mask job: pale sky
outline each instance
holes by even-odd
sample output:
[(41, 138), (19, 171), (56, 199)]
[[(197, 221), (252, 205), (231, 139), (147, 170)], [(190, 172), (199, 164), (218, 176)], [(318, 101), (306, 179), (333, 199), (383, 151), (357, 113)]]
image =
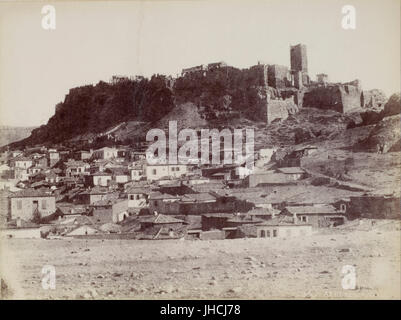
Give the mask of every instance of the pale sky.
[[(55, 105), (63, 100), (69, 89), (76, 86), (96, 83), (100, 80), (108, 81), (112, 75), (141, 75), (148, 76), (157, 73), (176, 76), (183, 68), (222, 60), (235, 67), (244, 68), (254, 65), (260, 60), (270, 64), (290, 65), (289, 46), (302, 43), (307, 45), (309, 74), (314, 80), (317, 73), (327, 73), (331, 81), (347, 82), (359, 78), (364, 89), (380, 88), (388, 95), (400, 90), (400, 0), (309, 0), (183, 1), (82, 1), (34, 2), (0, 1), (0, 125), (29, 126), (45, 124), (54, 113)], [(44, 30), (41, 25), (42, 16), (41, 9), (44, 4), (54, 4), (56, 11), (56, 30)], [(341, 26), (342, 15), (341, 7), (348, 4), (356, 8), (356, 30), (344, 30)]]

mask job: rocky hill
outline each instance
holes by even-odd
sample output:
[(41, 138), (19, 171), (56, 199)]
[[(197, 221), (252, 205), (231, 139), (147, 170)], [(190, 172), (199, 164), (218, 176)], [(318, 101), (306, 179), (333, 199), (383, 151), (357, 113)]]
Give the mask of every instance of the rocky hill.
[[(292, 95), (291, 88), (284, 90), (278, 90), (267, 85), (263, 69), (258, 65), (247, 69), (239, 69), (229, 66), (197, 73), (189, 73), (175, 79), (161, 75), (155, 75), (148, 79), (143, 77), (127, 78), (115, 78), (109, 83), (101, 81), (95, 85), (88, 85), (70, 89), (63, 102), (56, 105), (55, 112), (46, 125), (34, 129), (29, 137), (12, 144), (12, 149), (37, 144), (51, 145), (56, 144), (70, 144), (77, 147), (88, 146), (87, 142), (96, 143), (90, 147), (97, 147), (109, 139), (113, 142), (126, 143), (136, 139), (144, 139), (147, 131), (152, 128), (167, 129), (169, 120), (177, 120), (179, 128), (254, 128), (256, 141), (260, 146), (281, 144), (292, 145), (312, 141), (332, 140), (342, 136), (343, 132), (356, 127), (377, 125), (383, 118), (400, 113), (400, 95), (394, 95), (385, 103), (386, 98), (380, 90), (364, 91), (364, 109), (343, 114), (332, 110), (317, 109), (310, 106), (306, 108), (299, 108), (292, 103), (286, 104), (288, 97)], [(281, 100), (289, 115), (287, 119), (266, 124), (268, 98)], [(367, 137), (366, 130), (363, 130), (363, 139)], [(356, 143), (350, 141), (349, 147)]]
[[(141, 77), (120, 79), (116, 81), (108, 83), (102, 81), (94, 85), (88, 85), (70, 89), (63, 102), (56, 105), (55, 114), (49, 120), (47, 124), (35, 129), (30, 137), (19, 142), (13, 146), (60, 143), (81, 137), (100, 135), (123, 122), (147, 123), (157, 127), (158, 121), (163, 119), (178, 120), (191, 115), (190, 126), (206, 125), (211, 122), (228, 123), (237, 119), (248, 119), (254, 121), (264, 119), (266, 112), (266, 97), (267, 93), (274, 98), (280, 96), (280, 92), (271, 87), (265, 87), (260, 72), (251, 68), (242, 70), (232, 67), (225, 67), (220, 69), (207, 71), (204, 75), (190, 74), (174, 79), (160, 75), (154, 75), (149, 79)], [(131, 130), (128, 136), (138, 134), (137, 130)]]

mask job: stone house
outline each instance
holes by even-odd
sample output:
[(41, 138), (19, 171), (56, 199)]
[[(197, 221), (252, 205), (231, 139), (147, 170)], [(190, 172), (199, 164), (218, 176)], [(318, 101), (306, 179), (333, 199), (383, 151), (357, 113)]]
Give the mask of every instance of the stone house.
[(55, 200), (55, 196), (51, 194), (40, 191), (30, 189), (26, 189), (19, 192), (10, 195), (11, 209), (11, 219), (20, 218), (26, 220), (31, 220), (33, 217), (35, 211), (38, 211), (41, 217), (45, 217), (51, 215), (56, 211)]
[(273, 219), (274, 220), (264, 222), (264, 223), (256, 225), (256, 237), (261, 238), (287, 238), (307, 236), (312, 236), (312, 226), (311, 224), (286, 222)]
[(294, 223), (304, 223), (311, 224), (313, 228), (327, 227), (341, 225), (347, 220), (343, 212), (339, 211), (333, 206), (324, 204), (325, 205), (309, 205), (287, 206), (281, 211), (280, 215), (289, 216), (293, 218)]
[(81, 151), (76, 151), (74, 154), (74, 159), (77, 160), (87, 160), (91, 158), (93, 152), (85, 150), (79, 150)]
[(65, 169), (65, 176), (68, 177), (74, 177), (84, 175), (89, 175), (89, 170), (90, 166), (89, 164), (82, 161), (77, 161), (69, 159), (71, 160), (67, 161), (64, 165)]
[(28, 169), (26, 169), (15, 167), (14, 172), (14, 179), (22, 181), (26, 181), (29, 180), (29, 176)]
[(128, 200), (126, 199), (119, 199), (115, 201), (112, 206), (112, 217), (113, 223), (117, 223), (125, 220), (130, 214), (128, 210)]
[(125, 168), (110, 168), (112, 169), (108, 169), (104, 172), (109, 173), (111, 173), (114, 181), (117, 183), (125, 183), (129, 181), (130, 177), (130, 175), (127, 169)]
[(130, 169), (131, 180), (136, 181), (138, 181), (145, 177), (145, 172), (143, 166), (135, 166), (131, 168)]
[(15, 159), (14, 166), (15, 164), (15, 168), (23, 169), (27, 169), (31, 167), (33, 164), (33, 160), (27, 157), (17, 157), (19, 158)]
[(161, 179), (165, 177), (176, 178), (186, 175), (188, 170), (187, 165), (183, 165), (179, 164), (175, 165), (167, 164), (159, 164), (155, 165), (147, 165), (146, 168), (146, 177), (148, 181), (156, 181)]
[(142, 231), (146, 230), (151, 231), (151, 229), (155, 229), (166, 228), (170, 229), (172, 231), (176, 230), (182, 227), (185, 222), (185, 221), (161, 214), (154, 214), (156, 215), (147, 216), (142, 218), (140, 222), (140, 230)]
[(173, 214), (179, 214), (179, 208), (176, 204), (176, 207), (171, 205), (180, 200), (180, 196), (175, 196), (167, 194), (163, 194), (159, 192), (154, 192), (156, 193), (151, 193), (149, 196), (149, 209), (151, 213), (155, 212), (162, 213), (164, 213), (163, 214), (167, 212)]
[(60, 161), (60, 153), (55, 150), (49, 150), (48, 159), (48, 166), (53, 167)]
[(78, 193), (75, 197), (76, 201), (74, 202), (81, 204), (86, 204), (90, 205), (95, 203), (96, 202), (104, 199), (107, 198), (107, 197), (109, 193), (107, 189), (104, 189), (99, 187), (95, 187), (90, 190), (86, 190)]
[(93, 186), (101, 186), (105, 187), (109, 185), (109, 184), (112, 179), (112, 175), (111, 173), (103, 172), (99, 172), (92, 174), (92, 182)]
[(68, 236), (76, 236), (91, 235), (101, 233), (100, 231), (92, 226), (87, 225), (83, 225), (81, 226), (80, 226), (70, 232), (65, 235)]
[(117, 158), (118, 156), (118, 150), (115, 148), (103, 147), (103, 148), (93, 151), (92, 158), (95, 159), (108, 159)]
[(149, 207), (149, 200), (148, 200), (150, 192), (151, 192), (150, 189), (141, 187), (132, 187), (126, 190), (126, 192), (128, 197), (128, 207), (131, 208), (142, 208)]
[(29, 168), (27, 170), (28, 175), (30, 175), (31, 176), (36, 174), (42, 171), (43, 169), (43, 167), (38, 166), (34, 165), (36, 166), (32, 166)]
[(48, 165), (48, 161), (46, 157), (47, 156), (41, 156), (35, 159), (34, 160), (34, 165), (38, 167), (46, 168)]
[(230, 213), (210, 213), (206, 214), (202, 214), (201, 223), (203, 232), (204, 231), (205, 231), (216, 229), (220, 229), (220, 230), (226, 227), (227, 227), (227, 221), (230, 219), (234, 218), (234, 215)]

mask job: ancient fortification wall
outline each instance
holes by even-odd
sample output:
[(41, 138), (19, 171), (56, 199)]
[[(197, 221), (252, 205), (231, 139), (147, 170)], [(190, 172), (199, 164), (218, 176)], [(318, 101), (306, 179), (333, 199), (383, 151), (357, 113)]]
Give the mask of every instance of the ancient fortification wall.
[(303, 100), (303, 107), (319, 108), (320, 109), (332, 110), (343, 113), (347, 112), (355, 108), (361, 107), (361, 102), (362, 92), (360, 88), (356, 86), (350, 85), (342, 85), (337, 84), (324, 87), (318, 87), (312, 88), (305, 92)]

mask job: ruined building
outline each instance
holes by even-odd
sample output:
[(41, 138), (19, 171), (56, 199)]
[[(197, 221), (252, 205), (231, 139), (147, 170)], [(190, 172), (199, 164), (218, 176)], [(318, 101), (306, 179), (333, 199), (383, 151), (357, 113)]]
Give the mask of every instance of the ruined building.
[(368, 94), (362, 91), (360, 80), (356, 80), (345, 83), (330, 83), (327, 74), (322, 73), (317, 75), (317, 81), (311, 81), (308, 72), (308, 62), (306, 45), (302, 44), (298, 44), (290, 47), (290, 61), (291, 67), (289, 71), (286, 66), (268, 65), (267, 80), (268, 86), (277, 89), (275, 96), (267, 95), (267, 102), (266, 115), (268, 124), (277, 119), (284, 119), (301, 107), (309, 107), (330, 110), (345, 113), (357, 108), (363, 107), (369, 103), (369, 97), (364, 97)]
[[(328, 75), (323, 73), (317, 74), (317, 81), (311, 81), (308, 72), (307, 46), (303, 44), (290, 45), (290, 69), (288, 66), (273, 64), (267, 64), (260, 62), (256, 65), (244, 70), (244, 78), (253, 79), (257, 79), (260, 108), (264, 108), (263, 113), (267, 123), (277, 120), (284, 120), (291, 114), (298, 112), (300, 108), (316, 108), (335, 111), (344, 113), (369, 104), (373, 104), (376, 100), (364, 93), (358, 80), (346, 83), (330, 83)], [(222, 69), (232, 68), (223, 62), (217, 62), (185, 69), (182, 70), (182, 76), (207, 76), (208, 73)]]
[(305, 85), (309, 85), (308, 67), (307, 56), (306, 45), (299, 44), (292, 47), (291, 45), (290, 50), (291, 73), (293, 77), (294, 86), (299, 89)]

